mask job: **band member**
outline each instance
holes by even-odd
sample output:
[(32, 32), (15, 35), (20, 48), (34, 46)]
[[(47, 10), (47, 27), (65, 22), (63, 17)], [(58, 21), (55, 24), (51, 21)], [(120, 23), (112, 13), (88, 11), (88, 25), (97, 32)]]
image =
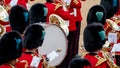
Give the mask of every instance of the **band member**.
[(24, 6), (18, 5), (16, 5), (12, 7), (10, 11), (9, 18), (10, 26), (12, 30), (15, 30), (21, 33), (21, 36), (26, 28), (27, 25), (28, 27), (29, 22), (29, 14), (28, 10), (23, 7)]
[(22, 52), (22, 41), (21, 37), (19, 33), (15, 31), (10, 31), (12, 32), (8, 32), (3, 35), (0, 40), (0, 68), (16, 68), (17, 58), (19, 58), (21, 56)]
[(67, 54), (64, 60), (61, 64), (61, 67), (59, 68), (68, 68), (68, 66), (71, 60), (75, 55), (74, 54), (74, 46), (75, 48), (74, 44), (75, 46), (74, 42), (75, 44), (74, 40), (76, 39), (75, 36), (76, 30), (76, 26), (75, 19), (73, 15), (72, 14), (71, 16), (69, 11), (65, 6), (65, 4), (63, 0), (54, 0), (55, 5), (56, 5), (54, 10), (55, 14), (59, 15), (62, 19), (63, 17), (63, 20), (68, 21), (68, 26), (69, 24), (68, 29), (69, 27), (69, 33), (67, 37), (68, 39), (68, 47)]
[(44, 4), (40, 3), (35, 3), (37, 4), (32, 5), (29, 11), (30, 15), (30, 24), (37, 23), (45, 23), (46, 22), (46, 18), (48, 11), (48, 10)]
[[(117, 10), (114, 16), (116, 19), (114, 19), (114, 21), (119, 27), (120, 25), (120, 0), (118, 0), (117, 4), (118, 6), (118, 12)], [(114, 52), (115, 54), (115, 59), (116, 65), (120, 66), (120, 51), (116, 51)], [(119, 37), (120, 34), (118, 30), (117, 34), (118, 34), (117, 38), (118, 36), (117, 43), (112, 44), (115, 45), (113, 46), (119, 45), (120, 41), (120, 35)], [(115, 48), (115, 50), (116, 50), (116, 49)]]
[(100, 23), (95, 23), (97, 22), (90, 24), (85, 27), (83, 41), (84, 41), (84, 45), (85, 49), (88, 53), (86, 55), (82, 56), (89, 61), (92, 67), (93, 68), (110, 68), (110, 67), (107, 63), (106, 57), (105, 59), (102, 54), (100, 56), (99, 52), (100, 54), (100, 51), (105, 43), (106, 39), (104, 28), (102, 24)]
[[(11, 7), (15, 5), (21, 5), (25, 7), (27, 10), (27, 6), (28, 0), (5, 0), (5, 4), (10, 6)], [(33, 1), (35, 0), (31, 0), (29, 1)]]
[(28, 68), (34, 67), (35, 68), (44, 68), (43, 65), (44, 67), (43, 63), (45, 62), (45, 59), (42, 55), (38, 54), (37, 49), (40, 45), (41, 47), (44, 39), (45, 34), (45, 30), (44, 30), (43, 26), (42, 26), (38, 24), (30, 24), (27, 28), (25, 32), (24, 37), (23, 44), (26, 49), (25, 53), (23, 53), (21, 57), (20, 56), (19, 61), (26, 61), (27, 63), (28, 64), (24, 64), (24, 66), (20, 68), (25, 68), (25, 66), (28, 66)]
[(74, 51), (74, 57), (77, 53), (78, 54), (79, 43), (80, 35), (81, 23), (82, 19), (81, 10), (82, 5), (80, 0), (71, 0), (70, 5), (70, 7), (68, 8), (70, 12), (70, 15), (73, 15), (75, 19), (76, 23), (76, 35), (75, 33), (76, 40), (73, 42), (75, 42), (74, 45), (74, 49), (73, 47)]

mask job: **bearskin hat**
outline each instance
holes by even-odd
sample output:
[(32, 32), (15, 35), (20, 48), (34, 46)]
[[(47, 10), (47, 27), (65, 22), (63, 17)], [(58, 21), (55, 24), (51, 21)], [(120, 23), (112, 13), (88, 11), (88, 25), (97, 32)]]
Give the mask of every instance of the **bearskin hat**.
[(119, 9), (120, 6), (119, 3), (120, 5), (119, 1), (120, 0), (113, 0), (113, 1), (114, 13), (117, 13)]
[(85, 49), (89, 52), (93, 52), (101, 49), (103, 46), (105, 42), (106, 38), (104, 28), (102, 24), (100, 23), (95, 22), (95, 23), (90, 24), (85, 27), (83, 41), (84, 41), (84, 45)]
[(103, 5), (106, 11), (106, 18), (108, 19), (112, 17), (113, 17), (114, 13), (115, 13), (113, 4), (113, 0), (101, 0), (100, 4)]
[(14, 60), (20, 57), (22, 53), (22, 41), (21, 37), (19, 33), (15, 31), (10, 31), (12, 32), (8, 32), (3, 35), (0, 40), (0, 65), (5, 64), (3, 63), (8, 63), (9, 61)]
[(37, 3), (33, 5), (32, 6), (29, 11), (30, 15), (30, 23), (32, 24), (33, 23), (46, 22), (46, 18), (48, 11), (45, 5), (40, 3)]
[(46, 0), (46, 2), (53, 3), (53, 0)]
[(33, 24), (29, 25), (25, 31), (24, 40), (23, 42), (23, 46), (27, 49), (32, 50), (30, 49), (36, 48), (42, 45), (44, 39), (45, 33), (43, 26), (42, 26), (38, 24)]
[(22, 35), (26, 27), (29, 23), (29, 14), (28, 10), (23, 7), (24, 6), (18, 5), (16, 5), (12, 7), (10, 11), (9, 17), (10, 25), (12, 30), (15, 30), (21, 33)]
[(96, 5), (92, 6), (89, 10), (89, 11), (87, 15), (87, 24), (90, 24), (92, 22), (102, 22), (100, 23), (104, 25), (106, 22), (106, 13), (104, 7), (101, 5)]
[(80, 57), (77, 57), (73, 58), (70, 62), (69, 68), (83, 68), (88, 66), (91, 67), (91, 65), (88, 60)]

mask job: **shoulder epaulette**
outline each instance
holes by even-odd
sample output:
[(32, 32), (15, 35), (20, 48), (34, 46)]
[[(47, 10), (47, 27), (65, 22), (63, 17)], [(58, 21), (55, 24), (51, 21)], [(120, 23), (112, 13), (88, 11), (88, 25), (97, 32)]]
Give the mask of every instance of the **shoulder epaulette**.
[(97, 55), (95, 56), (98, 60), (98, 61), (95, 66), (97, 66), (101, 64), (106, 61), (106, 59), (101, 57)]
[(62, 5), (58, 3), (59, 4), (56, 4), (54, 11), (55, 11), (60, 7), (62, 7)]
[(79, 3), (78, 0), (73, 0), (74, 3), (77, 4)]

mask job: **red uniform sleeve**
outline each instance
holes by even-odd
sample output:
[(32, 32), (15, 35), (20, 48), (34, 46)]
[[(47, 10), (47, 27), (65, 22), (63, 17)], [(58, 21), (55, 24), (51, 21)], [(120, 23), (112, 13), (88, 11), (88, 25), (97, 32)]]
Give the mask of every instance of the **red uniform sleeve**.
[(4, 0), (5, 4), (9, 4), (11, 0)]
[(70, 16), (69, 11), (64, 11), (62, 7), (63, 6), (59, 7), (56, 11), (55, 9), (55, 14), (59, 15), (61, 17), (65, 20), (70, 20)]
[(73, 0), (72, 0), (70, 6), (74, 8), (79, 8), (80, 9), (81, 8), (81, 4), (80, 0), (75, 1)]

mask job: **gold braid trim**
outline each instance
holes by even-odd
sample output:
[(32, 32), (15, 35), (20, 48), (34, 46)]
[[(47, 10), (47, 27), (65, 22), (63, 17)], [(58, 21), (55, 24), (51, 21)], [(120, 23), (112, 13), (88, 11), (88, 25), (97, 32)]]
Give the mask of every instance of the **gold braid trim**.
[(0, 34), (0, 38), (5, 31), (4, 28), (0, 23), (0, 30), (1, 28)]
[(77, 4), (79, 3), (78, 0), (73, 0), (74, 3)]
[(107, 60), (97, 55), (95, 56), (98, 60), (98, 61), (95, 66), (97, 66), (101, 64)]
[(109, 54), (106, 52), (102, 52), (104, 57), (105, 59), (106, 57), (107, 63), (110, 67), (111, 68), (120, 68), (119, 66), (117, 66), (111, 58)]
[(27, 60), (23, 60), (19, 62), (21, 63), (25, 63), (25, 67), (23, 68), (28, 68), (28, 64)]
[(63, 6), (59, 3), (57, 4), (56, 5), (54, 11), (55, 11), (60, 7), (61, 7)]

